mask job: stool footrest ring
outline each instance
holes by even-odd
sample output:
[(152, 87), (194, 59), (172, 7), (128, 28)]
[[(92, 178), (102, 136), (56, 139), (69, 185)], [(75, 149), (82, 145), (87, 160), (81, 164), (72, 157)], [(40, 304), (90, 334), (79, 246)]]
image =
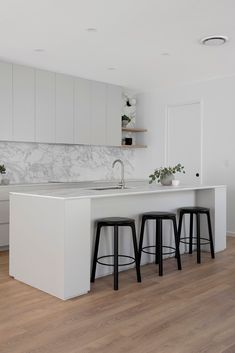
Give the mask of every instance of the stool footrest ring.
[[(99, 261), (100, 259), (109, 258), (114, 258), (114, 255), (106, 255), (104, 256), (98, 257), (97, 259), (97, 263), (101, 265), (114, 267), (114, 264), (110, 264)], [(123, 264), (118, 264), (118, 266), (125, 266), (133, 264), (136, 262), (135, 258), (131, 256), (123, 255), (118, 255), (118, 258), (125, 258), (132, 259), (133, 261)]]
[[(147, 254), (154, 255), (156, 254), (156, 245), (152, 245), (154, 246), (148, 246), (142, 247), (141, 251)], [(163, 252), (162, 255), (168, 255), (175, 254), (176, 250), (176, 248), (169, 246), (162, 246), (162, 248), (169, 249), (173, 250), (169, 252)], [(149, 248), (155, 248), (155, 252), (151, 252), (144, 249), (148, 249)]]
[[(202, 237), (200, 237), (200, 240), (203, 240), (203, 242), (200, 242), (200, 245), (205, 245), (210, 244), (210, 243), (209, 239)], [(180, 240), (181, 243), (189, 245), (191, 243), (188, 241), (186, 241), (187, 239), (190, 240), (190, 237), (182, 237)], [(197, 244), (198, 243), (193, 243), (191, 244), (196, 246)], [(193, 240), (198, 238), (196, 237), (192, 237)]]

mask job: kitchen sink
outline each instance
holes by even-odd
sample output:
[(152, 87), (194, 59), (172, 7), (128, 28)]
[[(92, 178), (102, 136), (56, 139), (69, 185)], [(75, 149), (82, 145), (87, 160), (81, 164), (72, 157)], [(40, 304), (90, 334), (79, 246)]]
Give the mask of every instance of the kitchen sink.
[(126, 187), (122, 188), (119, 186), (108, 186), (106, 187), (97, 187), (87, 189), (89, 190), (94, 190), (98, 191), (107, 190), (118, 190), (131, 189), (130, 187)]

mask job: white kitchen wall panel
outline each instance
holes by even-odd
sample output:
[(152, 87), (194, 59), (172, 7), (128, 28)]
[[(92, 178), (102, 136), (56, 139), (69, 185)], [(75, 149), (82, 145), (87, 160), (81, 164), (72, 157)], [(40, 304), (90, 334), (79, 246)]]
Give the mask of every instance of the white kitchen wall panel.
[(91, 81), (84, 79), (77, 78), (79, 79), (75, 79), (74, 105), (75, 112), (74, 113), (74, 144), (91, 144)]
[(115, 146), (120, 146), (121, 144), (121, 126), (122, 104), (122, 88), (118, 86), (112, 85), (108, 84), (110, 85), (107, 85), (107, 92), (106, 115), (106, 145)]
[(106, 143), (106, 92), (106, 84), (98, 82), (92, 81), (91, 96), (91, 144), (96, 145), (105, 145)]
[(0, 140), (12, 140), (12, 64), (11, 64), (0, 62)]
[(55, 128), (56, 136), (56, 143), (66, 143), (70, 144), (74, 143), (74, 78), (70, 76), (62, 74), (56, 74), (56, 130)]
[(13, 140), (18, 141), (28, 141), (30, 142), (35, 141), (35, 70), (32, 68), (14, 64), (13, 67)]
[(51, 143), (55, 142), (55, 74), (52, 72), (41, 70), (36, 70), (35, 98), (36, 100), (35, 104), (36, 124), (36, 142), (46, 142)]

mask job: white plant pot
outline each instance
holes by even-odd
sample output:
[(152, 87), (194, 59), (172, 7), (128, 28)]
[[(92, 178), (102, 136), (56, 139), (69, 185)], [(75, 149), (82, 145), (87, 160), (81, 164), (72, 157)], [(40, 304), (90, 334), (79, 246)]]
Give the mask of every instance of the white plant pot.
[(172, 185), (172, 180), (174, 180), (174, 175), (172, 174), (168, 174), (170, 175), (167, 175), (163, 178), (160, 179), (161, 184), (164, 186), (168, 186)]

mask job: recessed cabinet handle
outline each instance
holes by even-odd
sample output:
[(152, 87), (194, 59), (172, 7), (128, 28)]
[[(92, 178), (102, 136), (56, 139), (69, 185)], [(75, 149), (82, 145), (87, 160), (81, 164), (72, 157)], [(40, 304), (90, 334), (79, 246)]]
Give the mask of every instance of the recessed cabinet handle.
[(196, 173), (196, 177), (199, 177), (201, 175), (198, 173)]

